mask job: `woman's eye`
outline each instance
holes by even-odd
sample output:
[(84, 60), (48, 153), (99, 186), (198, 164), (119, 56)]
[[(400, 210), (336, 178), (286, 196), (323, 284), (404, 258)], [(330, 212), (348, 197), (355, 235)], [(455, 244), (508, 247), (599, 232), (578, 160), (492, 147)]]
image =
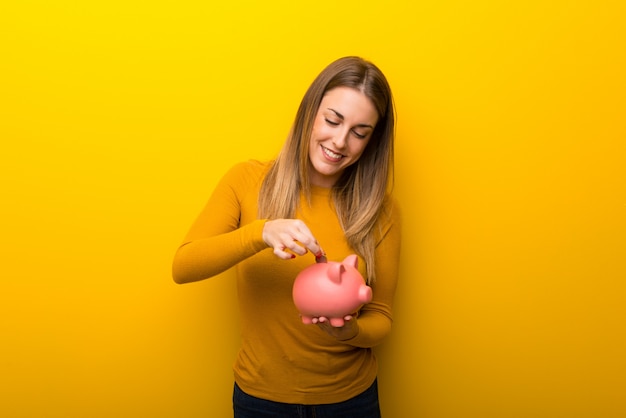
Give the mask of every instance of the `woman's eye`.
[(325, 121), (330, 125), (334, 126), (338, 126), (339, 124), (339, 122), (337, 122), (330, 120), (326, 118)]
[(366, 136), (365, 134), (361, 134), (356, 131), (352, 130), (354, 131), (352, 131), (355, 136), (360, 139), (364, 139)]

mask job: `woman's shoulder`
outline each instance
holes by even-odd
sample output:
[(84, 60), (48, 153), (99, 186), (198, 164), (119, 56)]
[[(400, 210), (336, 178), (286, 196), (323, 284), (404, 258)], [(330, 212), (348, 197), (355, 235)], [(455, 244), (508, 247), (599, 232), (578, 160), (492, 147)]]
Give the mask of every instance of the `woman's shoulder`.
[(382, 204), (381, 210), (379, 214), (377, 222), (378, 226), (378, 231), (383, 237), (392, 227), (401, 228), (402, 216), (399, 203), (393, 194), (387, 194)]
[(271, 166), (272, 162), (270, 161), (249, 160), (236, 163), (228, 170), (224, 177), (227, 181), (237, 183), (256, 183), (262, 180)]
[(399, 222), (401, 217), (400, 206), (395, 196), (389, 193), (385, 197), (382, 207), (382, 213), (387, 217)]
[(272, 163), (272, 161), (263, 161), (252, 159), (248, 160), (235, 163), (231, 168), (230, 171), (245, 173), (250, 174), (264, 174), (268, 170)]

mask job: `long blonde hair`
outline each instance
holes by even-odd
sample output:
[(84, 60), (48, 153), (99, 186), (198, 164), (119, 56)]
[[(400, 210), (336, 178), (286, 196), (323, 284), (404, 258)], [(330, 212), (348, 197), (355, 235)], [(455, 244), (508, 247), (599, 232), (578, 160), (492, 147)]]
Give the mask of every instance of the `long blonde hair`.
[(368, 145), (357, 162), (347, 167), (332, 189), (332, 196), (339, 219), (349, 245), (365, 260), (368, 284), (375, 280), (375, 265), (376, 223), (382, 212), (389, 189), (393, 182), (393, 170), (395, 122), (393, 99), (389, 85), (383, 73), (373, 64), (361, 58), (351, 56), (338, 59), (326, 67), (315, 79), (303, 97), (285, 144), (265, 177), (261, 187), (258, 204), (260, 218), (270, 219), (289, 218), (294, 216), (297, 210), (301, 193), (308, 197), (311, 189), (308, 170), (309, 166), (309, 145), (315, 117), (322, 99), (327, 92), (338, 87), (350, 87), (358, 90), (371, 100), (377, 110), (379, 118)]

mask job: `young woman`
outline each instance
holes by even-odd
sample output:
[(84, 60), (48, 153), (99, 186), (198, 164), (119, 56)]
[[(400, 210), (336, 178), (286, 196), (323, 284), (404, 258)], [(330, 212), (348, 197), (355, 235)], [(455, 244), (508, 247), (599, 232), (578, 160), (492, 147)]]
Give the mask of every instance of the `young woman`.
[[(377, 364), (372, 350), (390, 331), (392, 320), (392, 302), (397, 283), (400, 246), (400, 219), (398, 209), (390, 193), (393, 171), (394, 115), (392, 95), (385, 76), (374, 64), (357, 57), (344, 57), (332, 63), (319, 74), (305, 94), (286, 142), (277, 158), (270, 163), (251, 161), (235, 165), (222, 179), (176, 253), (173, 264), (173, 277), (178, 284), (206, 279), (236, 265), (241, 324), (242, 345), (234, 366), (235, 384), (233, 399), (235, 417), (315, 416), (380, 417), (376, 382)], [(303, 324), (292, 301), (291, 290), (296, 274), (319, 258), (341, 261), (349, 254), (359, 255), (359, 269), (373, 290), (373, 299), (341, 327), (334, 327), (327, 321), (312, 325)]]

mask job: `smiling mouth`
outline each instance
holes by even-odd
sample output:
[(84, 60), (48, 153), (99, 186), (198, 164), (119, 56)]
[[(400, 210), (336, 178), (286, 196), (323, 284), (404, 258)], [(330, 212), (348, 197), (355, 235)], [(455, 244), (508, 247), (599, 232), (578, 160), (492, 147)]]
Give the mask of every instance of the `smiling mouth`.
[(332, 160), (337, 161), (341, 160), (344, 156), (341, 154), (336, 153), (327, 148), (323, 146), (321, 146), (322, 149), (325, 155)]

